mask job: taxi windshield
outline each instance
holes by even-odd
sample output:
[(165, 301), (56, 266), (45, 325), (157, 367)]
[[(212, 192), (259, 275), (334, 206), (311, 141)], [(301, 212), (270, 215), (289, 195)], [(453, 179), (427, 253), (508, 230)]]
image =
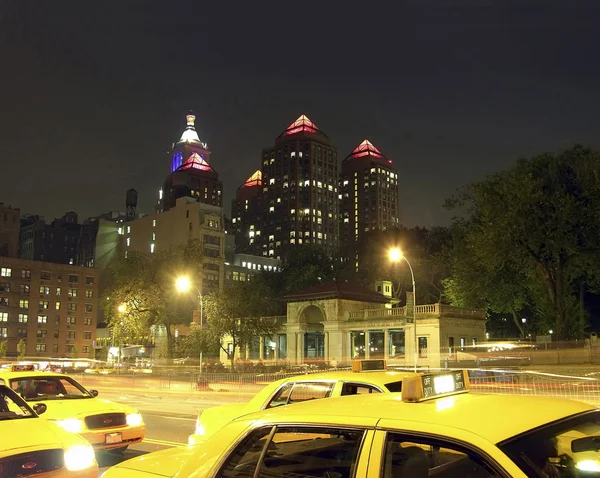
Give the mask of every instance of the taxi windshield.
[(0, 420), (8, 420), (24, 418), (32, 418), (36, 416), (32, 409), (15, 393), (7, 387), (1, 386), (0, 389)]
[(27, 401), (74, 399), (79, 399), (94, 398), (89, 392), (75, 381), (69, 377), (59, 376), (32, 376), (30, 377), (22, 377), (10, 380), (10, 388), (22, 396)]
[(500, 448), (517, 463), (528, 476), (539, 476), (553, 478), (587, 476), (600, 476), (600, 410), (577, 415), (555, 422), (505, 441), (499, 444)]

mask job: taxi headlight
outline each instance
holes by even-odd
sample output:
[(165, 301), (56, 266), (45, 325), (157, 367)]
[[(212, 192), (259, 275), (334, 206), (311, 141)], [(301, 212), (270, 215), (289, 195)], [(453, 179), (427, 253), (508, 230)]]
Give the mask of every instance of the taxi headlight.
[(65, 451), (64, 456), (65, 467), (70, 471), (77, 471), (92, 467), (95, 463), (95, 456), (94, 451), (91, 445), (76, 445)]
[(67, 431), (74, 433), (79, 433), (83, 426), (82, 420), (71, 418), (73, 419), (68, 419), (55, 421), (55, 423), (63, 428)]
[(134, 413), (132, 414), (127, 414), (126, 419), (127, 425), (132, 426), (139, 426), (143, 423), (142, 417), (140, 413)]
[(600, 470), (600, 465), (597, 461), (593, 460), (584, 460), (576, 463), (576, 468), (582, 471), (593, 472), (599, 472)]

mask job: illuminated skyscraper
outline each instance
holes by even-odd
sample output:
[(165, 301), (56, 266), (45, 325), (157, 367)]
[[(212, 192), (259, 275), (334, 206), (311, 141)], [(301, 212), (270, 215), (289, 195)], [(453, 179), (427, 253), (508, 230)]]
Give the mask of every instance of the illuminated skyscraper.
[(372, 143), (366, 139), (358, 146), (342, 161), (339, 187), (340, 207), (340, 245), (342, 256), (349, 259), (355, 256), (356, 246), (361, 240), (365, 232), (376, 230), (384, 230), (399, 226), (399, 199), (398, 174), (392, 165), (392, 161), (383, 155)]
[(185, 197), (191, 197), (202, 203), (222, 207), (222, 196), (223, 186), (216, 171), (210, 164), (210, 151), (207, 144), (200, 140), (194, 126), (195, 118), (193, 114), (186, 115), (187, 126), (178, 142), (173, 145), (171, 153), (171, 172), (165, 181), (159, 197), (159, 209), (166, 210), (174, 206), (178, 198)]
[[(232, 221), (236, 236), (236, 251), (281, 259), (297, 244), (318, 244), (323, 246), (330, 255), (337, 255), (338, 239), (338, 153), (328, 137), (306, 115), (302, 115), (276, 138), (274, 146), (263, 149), (262, 157), (262, 170), (251, 177), (260, 180), (247, 187), (248, 181), (238, 189), (238, 194), (234, 200)], [(247, 188), (253, 188), (251, 193)]]

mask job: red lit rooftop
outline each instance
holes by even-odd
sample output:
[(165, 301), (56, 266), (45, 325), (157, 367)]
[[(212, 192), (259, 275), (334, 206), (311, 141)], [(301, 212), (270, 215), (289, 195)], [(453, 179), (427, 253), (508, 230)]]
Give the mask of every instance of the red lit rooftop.
[(392, 164), (392, 161), (386, 157), (380, 152), (378, 148), (373, 145), (369, 140), (366, 139), (360, 143), (344, 161), (353, 158), (357, 159), (359, 158), (368, 157), (379, 160), (388, 164)]
[(327, 137), (306, 115), (302, 114), (298, 119), (288, 126), (285, 131), (277, 137), (280, 138), (301, 133), (308, 133), (312, 134), (321, 135)]

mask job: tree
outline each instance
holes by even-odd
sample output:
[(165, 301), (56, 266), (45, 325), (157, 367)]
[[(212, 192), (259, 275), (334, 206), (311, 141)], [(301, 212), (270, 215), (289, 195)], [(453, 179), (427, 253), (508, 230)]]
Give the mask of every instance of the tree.
[(173, 326), (191, 322), (191, 311), (197, 305), (198, 299), (195, 291), (185, 294), (179, 293), (175, 288), (176, 277), (187, 276), (192, 283), (200, 285), (202, 280), (202, 249), (199, 240), (190, 240), (187, 244), (154, 253), (130, 252), (127, 258), (116, 259), (110, 266), (111, 284), (106, 291), (102, 300), (105, 312), (117, 343), (123, 344), (130, 340), (135, 341), (143, 341), (152, 326), (164, 328), (167, 340), (165, 355), (170, 358), (173, 350)]
[(73, 357), (78, 357), (79, 353), (79, 350), (76, 345), (73, 345), (71, 348), (71, 353)]
[(94, 360), (96, 357), (96, 351), (95, 347), (91, 346), (89, 348), (88, 358)]
[(23, 359), (25, 356), (27, 352), (27, 345), (24, 339), (20, 339), (17, 345), (17, 351), (19, 360)]
[[(501, 283), (505, 289), (501, 301), (510, 302), (510, 295), (516, 290), (521, 302), (527, 295), (538, 312), (545, 315), (539, 319), (552, 324), (558, 340), (574, 336), (578, 333), (568, 326), (570, 297), (579, 292), (579, 283), (583, 280), (589, 289), (597, 290), (600, 274), (600, 153), (577, 145), (557, 154), (544, 154), (527, 159), (520, 159), (515, 166), (464, 188), (447, 203), (448, 207), (463, 214), (454, 220), (463, 230), (468, 254), (473, 254), (484, 272), (495, 272), (503, 277)], [(464, 291), (475, 285), (476, 279), (470, 279), (465, 275), (456, 274), (454, 287)], [(485, 300), (490, 301), (490, 289), (486, 288)], [(492, 280), (480, 275), (479, 280)], [(546, 301), (548, 307), (538, 307)]]
[(4, 358), (6, 357), (7, 349), (7, 342), (6, 340), (2, 340), (1, 342), (0, 340), (0, 358)]
[[(271, 315), (274, 309), (273, 301), (268, 296), (265, 286), (253, 281), (242, 281), (227, 285), (221, 290), (208, 295), (205, 299), (205, 308), (207, 319), (207, 324), (204, 329), (206, 343), (218, 343), (230, 361), (233, 372), (235, 364), (235, 354), (238, 347), (245, 348), (250, 346), (257, 338), (274, 334), (277, 329), (277, 322)], [(226, 338), (231, 341), (231, 348), (222, 341)]]

